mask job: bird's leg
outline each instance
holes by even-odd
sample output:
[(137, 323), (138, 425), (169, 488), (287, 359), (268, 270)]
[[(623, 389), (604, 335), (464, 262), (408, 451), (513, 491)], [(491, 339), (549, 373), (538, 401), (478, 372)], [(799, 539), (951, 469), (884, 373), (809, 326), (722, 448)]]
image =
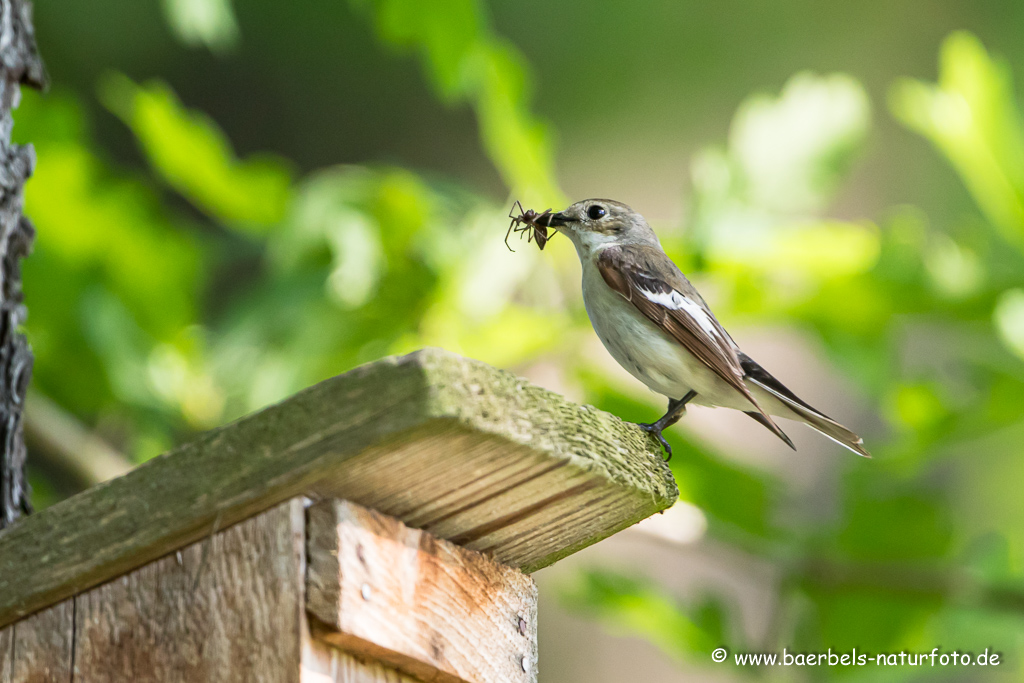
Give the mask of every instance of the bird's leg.
[(673, 425), (682, 418), (686, 411), (686, 405), (697, 395), (697, 391), (691, 391), (681, 399), (670, 399), (666, 414), (657, 421), (661, 424), (663, 429)]
[(697, 395), (696, 391), (691, 390), (681, 399), (670, 399), (666, 413), (654, 423), (637, 423), (640, 427), (657, 438), (667, 454), (666, 461), (670, 460), (672, 456), (672, 449), (662, 434), (663, 430), (679, 421), (685, 413), (687, 403)]

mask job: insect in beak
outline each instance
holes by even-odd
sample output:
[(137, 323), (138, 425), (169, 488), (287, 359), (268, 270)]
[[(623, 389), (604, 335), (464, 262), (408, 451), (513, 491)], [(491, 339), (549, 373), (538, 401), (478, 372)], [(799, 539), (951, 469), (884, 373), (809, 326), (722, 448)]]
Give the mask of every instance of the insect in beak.
[[(518, 200), (514, 203), (509, 215), (511, 222), (505, 237), (505, 245), (511, 251), (515, 252), (507, 242), (513, 231), (517, 233), (526, 232), (528, 243), (534, 239), (542, 251), (550, 237), (548, 232), (553, 216), (550, 208), (542, 213), (538, 213), (533, 210), (524, 210), (521, 204)], [(514, 215), (518, 206), (519, 214)]]

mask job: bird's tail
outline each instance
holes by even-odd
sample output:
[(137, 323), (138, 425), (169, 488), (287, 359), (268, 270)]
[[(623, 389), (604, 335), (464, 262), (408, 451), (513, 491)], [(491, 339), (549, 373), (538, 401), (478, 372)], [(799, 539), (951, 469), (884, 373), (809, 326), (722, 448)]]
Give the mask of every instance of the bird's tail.
[(867, 458), (872, 457), (864, 447), (862, 438), (844, 426), (804, 402), (750, 358), (743, 354), (739, 357), (746, 374), (744, 380), (760, 388), (785, 406), (793, 415), (783, 415), (803, 422), (827, 437), (857, 454)]

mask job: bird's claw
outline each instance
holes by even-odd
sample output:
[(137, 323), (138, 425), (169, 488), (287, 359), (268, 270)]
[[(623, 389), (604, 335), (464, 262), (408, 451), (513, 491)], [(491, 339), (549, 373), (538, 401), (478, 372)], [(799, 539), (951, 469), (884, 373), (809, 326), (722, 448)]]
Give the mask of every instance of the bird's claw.
[(663, 435), (661, 426), (656, 423), (637, 423), (640, 428), (656, 437), (666, 453), (665, 462), (671, 460), (672, 456), (672, 451), (671, 447)]

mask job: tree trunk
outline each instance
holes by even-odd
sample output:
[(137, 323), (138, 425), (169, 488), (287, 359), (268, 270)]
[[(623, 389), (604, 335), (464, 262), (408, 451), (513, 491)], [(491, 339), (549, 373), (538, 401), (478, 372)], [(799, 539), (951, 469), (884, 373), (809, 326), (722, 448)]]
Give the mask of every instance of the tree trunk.
[(33, 168), (35, 158), (31, 146), (11, 145), (12, 110), (18, 103), (21, 83), (40, 88), (45, 86), (45, 72), (37, 51), (31, 19), (31, 4), (26, 0), (0, 0), (0, 297), (0, 437), (0, 528), (6, 527), (22, 514), (30, 511), (29, 492), (24, 470), (26, 452), (23, 436), (23, 413), (26, 391), (31, 374), (33, 357), (21, 328), (26, 316), (21, 287), (20, 259), (29, 252), (34, 235), (30, 222), (22, 215), (23, 185)]

